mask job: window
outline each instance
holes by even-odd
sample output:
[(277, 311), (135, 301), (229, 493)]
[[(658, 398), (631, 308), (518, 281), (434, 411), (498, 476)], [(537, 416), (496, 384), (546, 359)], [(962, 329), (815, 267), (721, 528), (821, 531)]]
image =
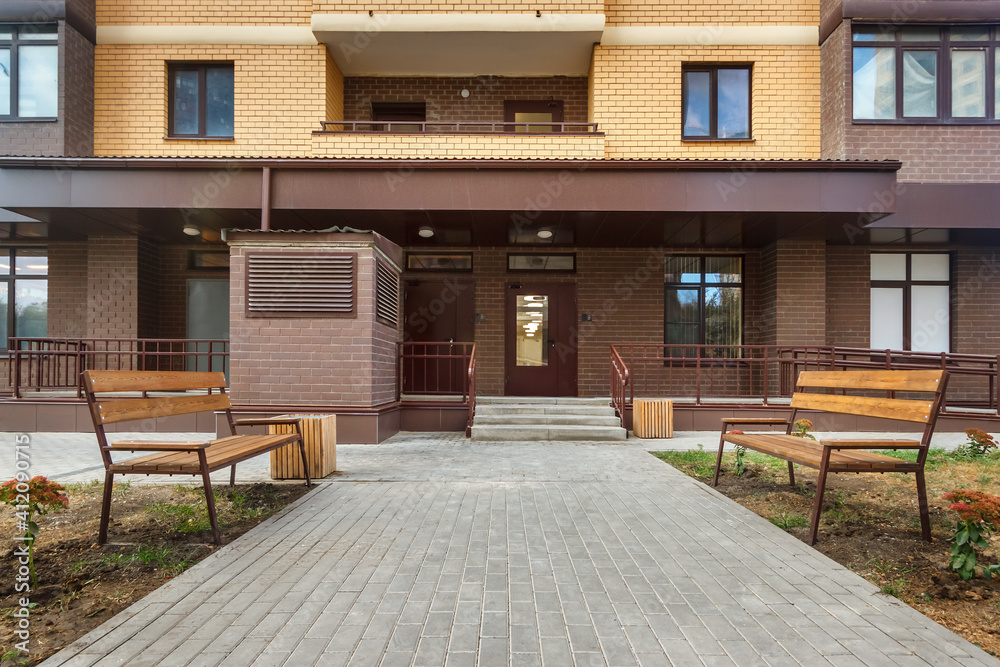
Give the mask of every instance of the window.
[(870, 348), (877, 349), (908, 350), (934, 353), (950, 351), (950, 256), (945, 253), (873, 253), (871, 257)]
[(56, 24), (24, 24), (20, 25), (0, 25), (0, 119), (8, 120), (31, 119), (55, 119), (58, 115), (58, 38)]
[(746, 64), (707, 65), (703, 64), (691, 64), (683, 67), (682, 105), (683, 109), (683, 138), (715, 140), (750, 139), (750, 94), (751, 66)]
[(509, 253), (508, 258), (508, 271), (576, 272), (575, 254), (553, 254), (549, 255), (535, 254), (525, 254)]
[[(665, 261), (665, 278), (664, 343), (670, 345), (703, 345), (720, 347), (704, 350), (703, 357), (727, 358), (740, 356), (738, 349), (727, 349), (722, 346), (737, 346), (742, 344), (742, 258), (735, 256), (666, 256)], [(694, 348), (674, 348), (667, 351), (667, 356), (697, 356)]]
[(44, 337), (48, 336), (47, 325), (47, 282), (48, 264), (46, 250), (37, 248), (0, 248), (0, 348), (6, 349), (8, 345), (8, 337)]
[(168, 66), (169, 84), (168, 116), (169, 136), (180, 138), (207, 138), (232, 139), (234, 135), (234, 67), (232, 63), (193, 64), (188, 63), (176, 63)]
[(561, 132), (561, 125), (564, 121), (564, 103), (560, 100), (541, 100), (537, 101), (527, 100), (505, 100), (504, 105), (504, 122), (508, 124), (505, 128), (507, 132), (530, 133)]
[(853, 29), (853, 117), (856, 121), (894, 123), (984, 123), (997, 121), (1000, 108), (1000, 47), (1000, 26), (909, 26), (855, 25)]
[[(423, 101), (413, 103), (372, 103), (372, 121), (393, 121), (390, 125), (386, 126), (381, 125), (373, 126), (373, 131), (384, 131), (404, 133), (418, 133), (423, 131), (423, 124), (426, 120), (426, 105)], [(397, 121), (411, 121), (411, 123), (399, 122)]]

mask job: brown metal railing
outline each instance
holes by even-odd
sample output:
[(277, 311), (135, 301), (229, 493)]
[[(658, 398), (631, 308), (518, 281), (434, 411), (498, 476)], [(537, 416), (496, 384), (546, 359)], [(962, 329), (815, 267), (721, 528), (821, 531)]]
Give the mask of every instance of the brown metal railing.
[(12, 338), (8, 339), (9, 360), (8, 379), (14, 398), (20, 398), (26, 392), (38, 392), (46, 390), (75, 390), (78, 397), (82, 397), (80, 374), (86, 369), (151, 370), (209, 370), (229, 372), (229, 341), (220, 339), (122, 339), (100, 338)]
[(440, 396), (461, 396), (463, 403), (468, 400), (470, 390), (468, 370), (473, 357), (475, 344), (471, 342), (401, 342), (399, 346), (399, 384), (401, 394), (410, 394)]
[(950, 372), (947, 402), (951, 407), (987, 409), (1000, 414), (997, 378), (1000, 358), (989, 355), (915, 352), (827, 346), (804, 347), (752, 346), (710, 346), (643, 344), (613, 344), (611, 348), (611, 396), (616, 410), (622, 415), (636, 394), (642, 397), (669, 397), (699, 405), (738, 405), (752, 402), (767, 406), (792, 394), (798, 373), (803, 370), (917, 369), (944, 368)]
[(321, 121), (322, 130), (315, 134), (386, 134), (395, 133), (422, 134), (507, 134), (511, 133), (544, 134), (599, 135), (597, 123), (575, 122), (475, 122), (419, 121), (357, 121), (336, 120), (332, 121)]
[(475, 414), (476, 400), (476, 348), (474, 343), (470, 355), (468, 370), (468, 419), (466, 429), (466, 436), (471, 438), (471, 431)]
[(626, 392), (631, 391), (632, 386), (629, 380), (629, 370), (614, 345), (611, 345), (610, 368), (611, 402), (621, 421), (622, 428), (626, 428), (626, 405), (632, 403), (634, 396), (630, 393), (626, 399)]

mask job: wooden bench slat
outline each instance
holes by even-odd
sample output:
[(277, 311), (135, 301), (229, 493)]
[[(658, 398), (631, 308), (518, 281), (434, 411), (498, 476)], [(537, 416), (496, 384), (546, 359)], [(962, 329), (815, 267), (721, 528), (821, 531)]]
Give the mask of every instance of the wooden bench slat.
[(214, 388), (223, 388), (227, 386), (224, 373), (220, 372), (154, 371), (111, 370), (89, 370), (84, 372), (84, 388), (93, 393), (132, 391), (181, 391)]
[(894, 399), (842, 395), (794, 393), (791, 404), (793, 408), (801, 410), (812, 410), (890, 419), (922, 423), (927, 423), (932, 417), (934, 405), (932, 401), (922, 400)]
[(859, 371), (801, 371), (796, 385), (802, 387), (889, 391), (938, 392), (944, 375), (944, 370), (863, 370)]
[(204, 395), (148, 398), (99, 400), (96, 404), (102, 423), (107, 424), (129, 421), (186, 414), (208, 411), (226, 410), (231, 407), (229, 394)]
[[(821, 444), (811, 440), (789, 435), (769, 434), (726, 434), (723, 439), (727, 442), (736, 444), (804, 466), (816, 469), (820, 467), (823, 448)], [(830, 463), (831, 469), (844, 470), (858, 469), (862, 470), (877, 466), (881, 468), (894, 470), (912, 468), (916, 464), (904, 460), (873, 452), (861, 451), (835, 451), (831, 452)]]
[[(211, 472), (227, 467), (271, 450), (277, 446), (282, 446), (296, 442), (298, 438), (296, 433), (286, 434), (251, 436), (232, 436), (212, 441), (206, 450), (206, 461)], [(157, 453), (131, 459), (113, 464), (112, 471), (120, 473), (163, 474), (195, 474), (200, 472), (200, 463), (197, 452), (182, 452), (172, 451)]]

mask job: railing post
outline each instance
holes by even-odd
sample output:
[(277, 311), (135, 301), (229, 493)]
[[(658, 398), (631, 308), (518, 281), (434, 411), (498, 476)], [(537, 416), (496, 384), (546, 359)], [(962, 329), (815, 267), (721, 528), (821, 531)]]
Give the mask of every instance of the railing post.
[(14, 367), (14, 380), (12, 388), (14, 398), (20, 398), (21, 374), (21, 368), (19, 343), (16, 339), (10, 338), (10, 349), (13, 349), (13, 354), (11, 361)]
[(763, 404), (766, 408), (768, 404), (769, 386), (769, 346), (764, 346), (764, 359), (763, 398)]
[(699, 344), (696, 348), (696, 405), (701, 406), (701, 368), (702, 348)]

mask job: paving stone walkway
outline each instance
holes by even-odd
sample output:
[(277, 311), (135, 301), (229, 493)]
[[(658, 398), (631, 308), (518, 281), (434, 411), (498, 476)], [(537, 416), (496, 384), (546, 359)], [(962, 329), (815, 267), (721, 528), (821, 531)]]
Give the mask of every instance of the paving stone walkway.
[(641, 444), (471, 443), (456, 434), (403, 434), (379, 446), (338, 446), (338, 466), (345, 474), (326, 481), (283, 512), (233, 542), (47, 661), (44, 665), (446, 665), (450, 666), (593, 665), (1000, 665), (998, 661), (752, 513), (652, 457)]

